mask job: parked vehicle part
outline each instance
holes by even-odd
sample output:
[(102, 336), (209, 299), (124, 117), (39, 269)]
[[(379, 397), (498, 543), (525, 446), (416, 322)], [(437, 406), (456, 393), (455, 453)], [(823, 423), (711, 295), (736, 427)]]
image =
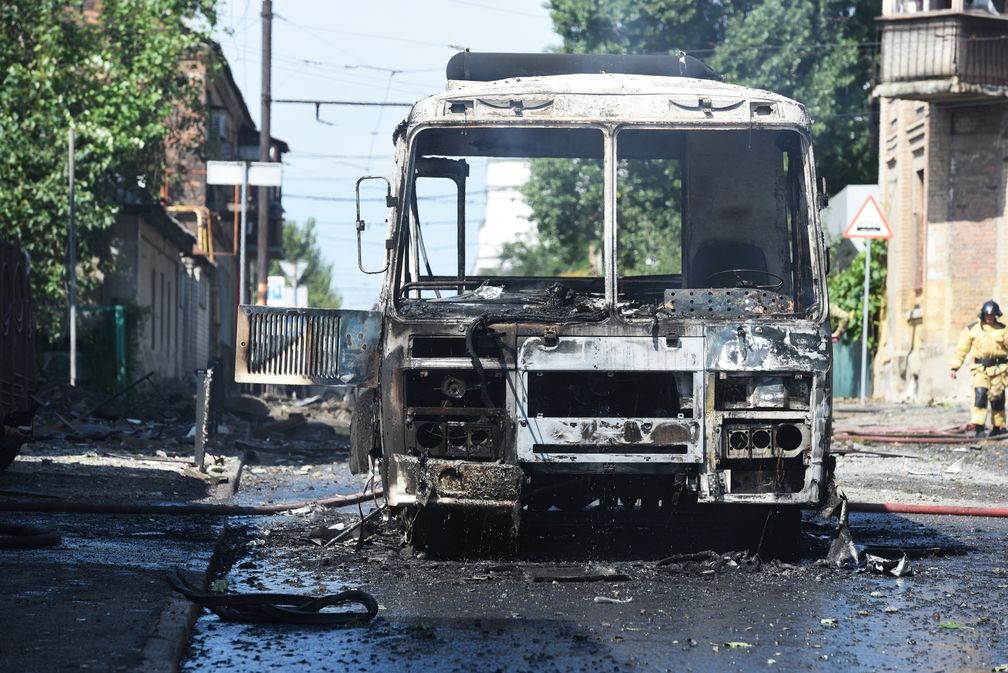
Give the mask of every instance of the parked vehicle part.
[[(578, 509), (591, 505), (630, 512), (665, 511), (687, 504), (732, 503), (760, 508), (812, 507), (822, 500), (830, 479), (831, 350), (822, 241), (809, 119), (804, 106), (774, 93), (719, 82), (702, 63), (682, 54), (665, 57), (463, 53), (450, 60), (447, 90), (419, 101), (395, 132), (396, 164), (384, 192), (387, 209), (383, 259), (360, 269), (384, 268), (381, 294), (375, 312), (241, 306), (236, 370), (238, 381), (366, 386), (355, 416), (354, 467), (362, 470), (367, 456), (378, 457), (388, 504), (404, 512), (505, 511), (517, 525), (526, 509)], [(558, 262), (557, 272), (529, 275), (507, 260), (474, 259), (472, 238), (482, 216), (471, 202), (492, 192), (483, 182), (488, 167), (506, 165), (525, 175), (515, 192), (550, 170), (569, 179), (566, 219), (584, 258)], [(643, 183), (655, 197), (642, 206), (625, 192)], [(357, 234), (366, 234), (358, 182)], [(658, 213), (667, 214), (661, 229), (648, 230)]]

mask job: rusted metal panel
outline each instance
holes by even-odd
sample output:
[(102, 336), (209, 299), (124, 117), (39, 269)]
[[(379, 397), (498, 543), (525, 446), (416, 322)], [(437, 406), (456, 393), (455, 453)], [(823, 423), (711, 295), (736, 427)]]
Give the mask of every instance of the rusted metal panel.
[(624, 75), (617, 78), (605, 74), (591, 75), (576, 75), (509, 79), (487, 82), (450, 81), (448, 90), (417, 102), (410, 113), (410, 126), (415, 127), (432, 120), (466, 119), (469, 124), (508, 118), (525, 120), (543, 118), (554, 120), (674, 121), (686, 124), (707, 125), (712, 121), (742, 124), (757, 123), (762, 126), (807, 126), (810, 121), (804, 106), (788, 98), (762, 90), (709, 80)]
[(524, 402), (529, 399), (529, 377), (545, 371), (648, 372), (697, 372), (702, 369), (704, 343), (700, 337), (666, 338), (629, 337), (621, 338), (559, 337), (554, 345), (548, 345), (544, 337), (530, 337), (519, 348), (517, 380), (518, 408), (517, 454), (519, 461), (530, 463), (583, 463), (595, 465), (649, 463), (700, 463), (703, 459), (703, 444), (699, 402), (703, 397), (703, 376), (692, 375), (692, 387), (681, 392), (691, 401), (678, 418), (570, 417), (546, 417), (529, 414)]
[(698, 463), (703, 460), (701, 426), (698, 420), (677, 420), (650, 418), (530, 418), (519, 423), (518, 458), (525, 462), (557, 463), (570, 462), (599, 464), (672, 462), (677, 463)]
[(578, 370), (623, 371), (693, 371), (701, 369), (703, 364), (703, 339), (685, 337), (670, 341), (663, 338), (634, 337), (616, 338), (568, 337), (560, 336), (555, 346), (550, 346), (543, 337), (527, 338), (519, 350), (518, 371)]
[(389, 459), (389, 482), (386, 486), (386, 496), (391, 506), (436, 504), (442, 506), (472, 507), (498, 509), (512, 509), (517, 507), (523, 475), (521, 467), (504, 464), (432, 459), (422, 460), (416, 457), (394, 453)]
[(794, 313), (794, 301), (788, 297), (770, 290), (737, 288), (733, 289), (709, 288), (711, 289), (687, 289), (683, 290), (669, 289), (665, 291), (664, 310), (678, 318), (700, 319), (714, 317), (740, 317), (770, 315), (786, 315)]
[(381, 327), (381, 314), (376, 312), (330, 309), (283, 308), (241, 305), (238, 316), (238, 349), (236, 353), (235, 376), (237, 382), (287, 384), (360, 385), (374, 385)]
[(816, 324), (806, 326), (744, 323), (736, 326), (711, 326), (708, 331), (707, 367), (712, 370), (729, 371), (814, 371), (825, 372), (829, 366), (831, 355), (831, 345), (828, 338)]
[(27, 254), (13, 245), (0, 242), (0, 342), (3, 346), (0, 350), (0, 416), (29, 407), (31, 403), (30, 396), (37, 386), (37, 374), (34, 348), (35, 334), (30, 286), (30, 260)]

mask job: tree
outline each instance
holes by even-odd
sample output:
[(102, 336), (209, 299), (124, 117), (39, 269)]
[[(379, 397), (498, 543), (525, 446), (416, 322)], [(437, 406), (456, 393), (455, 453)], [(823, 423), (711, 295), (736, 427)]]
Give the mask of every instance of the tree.
[[(814, 122), (812, 132), (816, 145), (818, 170), (836, 190), (849, 183), (875, 181), (877, 148), (872, 131), (869, 96), (877, 3), (866, 0), (728, 0), (717, 2), (697, 2), (689, 0), (548, 0), (555, 31), (564, 39), (559, 51), (577, 53), (670, 53), (681, 49), (704, 60), (730, 82), (776, 91), (805, 103)], [(549, 270), (543, 263), (584, 258), (584, 240), (595, 237), (595, 221), (584, 218), (584, 211), (599, 201), (592, 190), (557, 192), (572, 183), (570, 163), (534, 161), (531, 179), (525, 190), (541, 243), (519, 242), (506, 247), (502, 259), (513, 267)], [(643, 166), (631, 174), (620, 172), (620, 264), (631, 273), (655, 262), (645, 257), (656, 237), (679, 237), (679, 206), (674, 191), (661, 188), (679, 179), (676, 169), (671, 165), (646, 170)], [(659, 268), (676, 266), (678, 259), (656, 260)]]
[(0, 70), (4, 78), (0, 101), (0, 238), (17, 244), (31, 254), (34, 298), (40, 332), (57, 342), (65, 320), (68, 201), (67, 133), (72, 124), (76, 134), (76, 217), (78, 236), (79, 281), (83, 292), (96, 284), (96, 273), (108, 261), (106, 235), (122, 203), (153, 200), (162, 181), (165, 142), (183, 143), (194, 136), (168, 122), (177, 108), (200, 109), (203, 83), (187, 78), (180, 65), (205, 43), (215, 20), (215, 0), (107, 0), (72, 3), (61, 0), (0, 2)]
[[(835, 272), (828, 280), (828, 288), (830, 303), (846, 311), (851, 318), (842, 338), (857, 342), (862, 336), (865, 252), (859, 252), (845, 269)], [(869, 303), (869, 321), (868, 350), (875, 353), (878, 343), (878, 328), (885, 303), (885, 289), (887, 274), (887, 242), (880, 240), (869, 240), (871, 247), (871, 257), (869, 271), (870, 284)]]
[(753, 3), (747, 0), (714, 2), (699, 2), (687, 0), (550, 0), (547, 4), (557, 33), (563, 38), (562, 52), (573, 53), (668, 53), (682, 49), (689, 51), (709, 49), (720, 42), (726, 20), (734, 11), (744, 12)]
[(812, 132), (816, 147), (818, 171), (837, 190), (851, 183), (875, 182), (877, 174), (877, 148), (869, 102), (878, 2), (863, 0), (788, 0), (784, 2), (767, 0), (742, 13), (734, 13), (729, 18), (723, 41), (714, 48), (708, 63), (730, 82), (771, 90), (793, 98), (805, 104), (813, 121)]
[[(308, 288), (308, 306), (320, 308), (339, 308), (341, 304), (341, 296), (332, 290), (332, 264), (323, 261), (315, 231), (316, 221), (310, 217), (302, 227), (291, 221), (285, 221), (283, 231), (283, 251), (285, 259), (291, 261), (301, 260), (307, 262), (306, 267), (298, 284)], [(271, 264), (271, 273), (277, 275), (282, 273), (278, 261)]]

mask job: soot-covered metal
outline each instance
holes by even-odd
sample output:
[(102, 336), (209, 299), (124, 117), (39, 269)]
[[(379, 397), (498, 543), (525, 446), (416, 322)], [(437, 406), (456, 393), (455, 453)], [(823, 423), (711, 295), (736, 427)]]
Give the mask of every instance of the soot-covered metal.
[[(272, 360), (289, 367), (321, 367), (328, 383), (359, 383), (366, 388), (355, 416), (354, 465), (380, 473), (388, 503), (410, 523), (419, 515), (467, 511), (507, 512), (511, 533), (530, 510), (619, 510), (627, 514), (684, 510), (710, 504), (793, 508), (817, 506), (830, 486), (831, 353), (810, 122), (803, 106), (782, 96), (708, 79), (694, 61), (670, 57), (598, 72), (598, 61), (540, 54), (533, 58), (466, 55), (454, 59), (448, 90), (419, 101), (396, 132), (396, 162), (390, 183), (384, 253), (383, 289), (375, 312), (309, 315), (286, 309), (242, 309), (265, 327), (239, 333), (248, 380), (280, 381), (264, 364)], [(512, 204), (533, 192), (544, 175), (563, 176), (554, 211), (528, 208), (529, 234), (511, 233), (495, 248), (471, 235), (493, 233), (494, 195), (505, 191)], [(503, 171), (513, 181), (502, 188), (479, 184), (482, 178)], [(650, 185), (654, 198), (637, 200), (634, 185)], [(529, 76), (496, 79), (504, 70)], [(331, 341), (339, 353), (322, 353)]]

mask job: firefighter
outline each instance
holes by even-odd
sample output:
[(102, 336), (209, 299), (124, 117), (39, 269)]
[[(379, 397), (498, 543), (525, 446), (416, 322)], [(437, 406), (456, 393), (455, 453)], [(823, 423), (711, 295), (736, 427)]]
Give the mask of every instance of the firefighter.
[(832, 321), (835, 321), (835, 328), (832, 333), (831, 338), (834, 343), (838, 342), (846, 331), (851, 319), (851, 313), (845, 310), (835, 303), (829, 302), (829, 314)]
[(988, 402), (991, 409), (992, 422), (991, 437), (1005, 433), (1005, 388), (1008, 381), (1008, 328), (997, 319), (1002, 316), (999, 305), (992, 299), (984, 303), (979, 312), (979, 321), (971, 324), (963, 330), (953, 356), (950, 361), (951, 378), (955, 379), (957, 372), (968, 355), (972, 352), (974, 360), (970, 368), (971, 379), (974, 390), (974, 402), (968, 429), (975, 431), (977, 437), (984, 436)]

